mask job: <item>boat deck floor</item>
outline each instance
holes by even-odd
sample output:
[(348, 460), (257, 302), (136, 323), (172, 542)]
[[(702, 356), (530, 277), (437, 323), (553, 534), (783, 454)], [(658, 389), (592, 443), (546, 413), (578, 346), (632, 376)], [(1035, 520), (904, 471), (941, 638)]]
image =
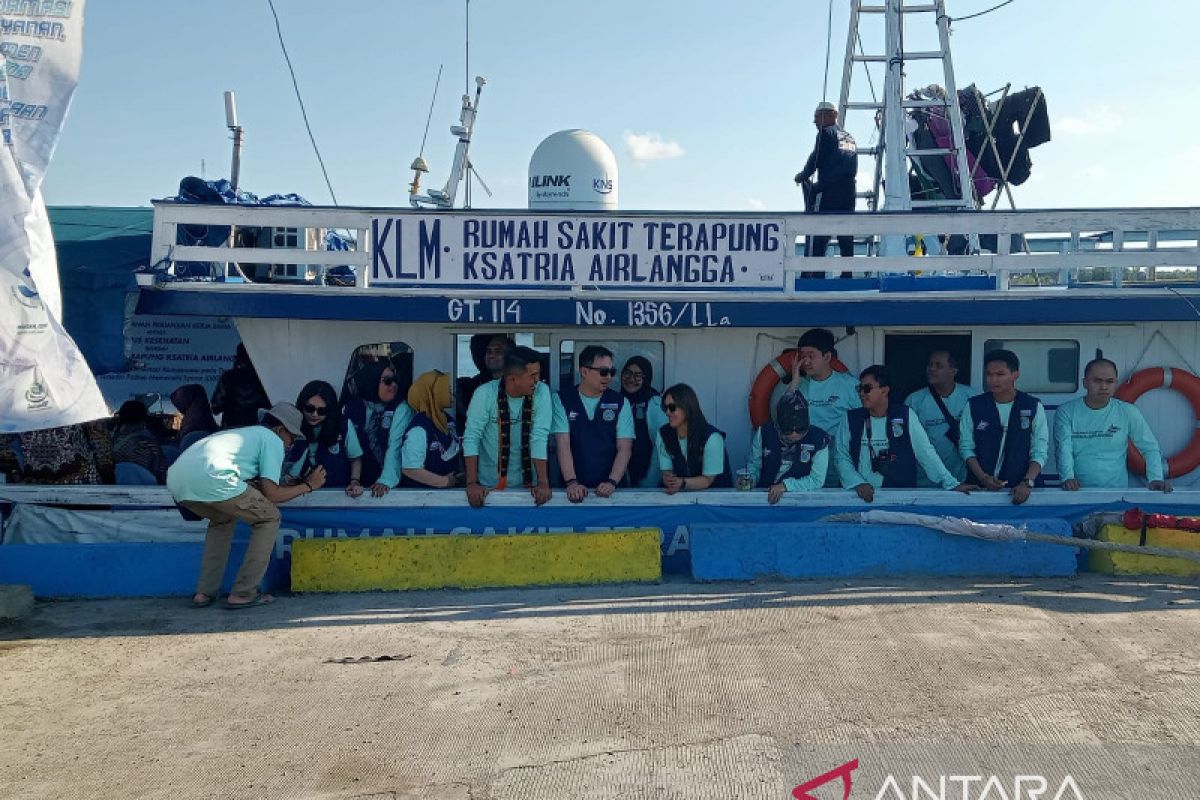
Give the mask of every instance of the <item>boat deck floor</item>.
[[(189, 609), (181, 599), (44, 602), (29, 617), (0, 631), (0, 798), (328, 798), (454, 800), (670, 798), (789, 798), (794, 787), (857, 758), (851, 798), (910, 798), (914, 774), (934, 787), (948, 775), (947, 798), (976, 800), (993, 774), (1004, 786), (988, 798), (1035, 798), (1033, 777), (1014, 795), (1016, 776), (1043, 776), (1051, 800), (1069, 773), (1086, 799), (1133, 798), (1195, 800), (1200, 784), (1200, 588), (1195, 581), (1086, 575), (1067, 579), (987, 581), (965, 579), (638, 586), (280, 597), (271, 606), (235, 612)], [(837, 780), (812, 792), (820, 800), (843, 797)]]

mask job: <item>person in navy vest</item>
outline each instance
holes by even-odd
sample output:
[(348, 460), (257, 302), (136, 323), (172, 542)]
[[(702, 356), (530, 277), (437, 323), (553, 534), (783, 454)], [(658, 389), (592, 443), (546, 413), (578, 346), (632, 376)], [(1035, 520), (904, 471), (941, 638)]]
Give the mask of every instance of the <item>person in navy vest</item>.
[(854, 490), (863, 501), (872, 502), (877, 488), (913, 488), (917, 487), (918, 467), (935, 483), (945, 489), (968, 492), (971, 487), (958, 481), (945, 467), (915, 412), (901, 403), (892, 401), (890, 395), (890, 373), (883, 365), (873, 365), (860, 372), (858, 392), (864, 407), (850, 410), (836, 435), (838, 468), (843, 487)]
[(775, 505), (786, 492), (801, 492), (818, 490), (823, 487), (828, 467), (830, 436), (822, 429), (810, 424), (807, 402), (801, 393), (785, 393), (778, 401), (774, 420), (759, 427), (754, 434), (748, 468), (755, 487), (768, 489), (768, 502)]
[(302, 482), (315, 467), (322, 466), (326, 474), (325, 486), (344, 487), (347, 496), (358, 497), (364, 492), (361, 480), (363, 453), (355, 427), (341, 412), (334, 387), (324, 381), (316, 380), (306, 384), (297, 396), (296, 406), (302, 413), (302, 438), (294, 442), (285, 459), (284, 477), (289, 484)]
[(635, 355), (627, 360), (619, 377), (622, 394), (630, 405), (634, 423), (634, 438), (628, 470), (629, 484), (636, 488), (657, 488), (661, 486), (661, 473), (656, 454), (658, 431), (667, 421), (659, 400), (659, 393), (653, 386), (654, 371), (651, 362), (643, 356)]
[(411, 420), (412, 411), (405, 401), (408, 387), (402, 387), (390, 359), (382, 359), (365, 364), (354, 374), (352, 387), (355, 394), (343, 405), (343, 411), (357, 431), (363, 454), (362, 480), (370, 489), (373, 496), (381, 497), (400, 484), (401, 472), (401, 439)]
[(660, 428), (657, 455), (662, 473), (663, 486), (668, 495), (682, 491), (698, 491), (710, 488), (731, 488), (732, 479), (728, 456), (724, 445), (725, 433), (708, 423), (701, 409), (695, 392), (689, 385), (680, 383), (668, 388), (663, 394), (662, 406), (669, 422)]
[(551, 431), (556, 437), (558, 460), (568, 499), (572, 502), (582, 502), (591, 489), (600, 497), (610, 497), (624, 478), (631, 456), (634, 437), (634, 424), (630, 405), (622, 394), (610, 388), (616, 372), (613, 352), (601, 345), (590, 345), (583, 348), (578, 357), (580, 380), (577, 385), (562, 387), (553, 399), (553, 418)]
[(448, 419), (446, 412), (453, 404), (449, 375), (434, 369), (417, 377), (406, 396), (414, 415), (403, 435), (402, 450), (402, 487), (415, 488), (452, 488), (462, 484), (462, 460), (460, 443), (455, 431), (453, 421)]
[(1046, 416), (1042, 403), (1037, 398), (1017, 390), (1015, 385), (1019, 377), (1019, 360), (1015, 353), (1002, 349), (989, 352), (985, 357), (985, 375), (988, 392), (972, 397), (961, 417), (959, 448), (972, 482), (987, 490), (1010, 490), (1014, 505), (1024, 503), (1035, 486), (1041, 484), (1040, 475), (1049, 453), (1049, 434)]

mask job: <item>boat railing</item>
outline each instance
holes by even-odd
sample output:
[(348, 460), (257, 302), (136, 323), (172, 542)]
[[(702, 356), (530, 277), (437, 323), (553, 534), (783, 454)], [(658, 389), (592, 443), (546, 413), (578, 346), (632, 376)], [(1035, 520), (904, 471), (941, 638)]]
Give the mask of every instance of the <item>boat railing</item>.
[[(704, 212), (615, 212), (607, 214), (513, 210), (424, 211), (411, 209), (205, 205), (156, 201), (151, 260), (155, 270), (170, 279), (180, 263), (306, 265), (312, 269), (274, 276), (270, 281), (331, 286), (330, 267), (351, 267), (353, 286), (382, 286), (372, 251), (381, 218), (402, 219), (412, 215), (447, 218), (452, 216), (593, 220), (600, 217), (672, 224), (732, 221), (773, 224), (783, 244), (775, 255), (778, 278), (750, 290), (763, 293), (822, 291), (989, 289), (1018, 290), (1028, 287), (1111, 287), (1200, 283), (1200, 208), (1110, 208), (1100, 209), (836, 214)], [(245, 227), (318, 233), (287, 238), (296, 246), (229, 246), (238, 238), (231, 232)], [(830, 236), (829, 259), (805, 257), (806, 245), (814, 236)], [(326, 231), (342, 231), (350, 250), (315, 249)], [(837, 258), (837, 236), (854, 236), (856, 258)], [(400, 286), (391, 281), (388, 288), (408, 292), (435, 291), (438, 287)], [(232, 270), (214, 269), (208, 278), (225, 281)], [(958, 243), (967, 255), (939, 255)], [(544, 288), (585, 290), (597, 287), (574, 284)], [(927, 252), (920, 257), (910, 254), (915, 248)]]

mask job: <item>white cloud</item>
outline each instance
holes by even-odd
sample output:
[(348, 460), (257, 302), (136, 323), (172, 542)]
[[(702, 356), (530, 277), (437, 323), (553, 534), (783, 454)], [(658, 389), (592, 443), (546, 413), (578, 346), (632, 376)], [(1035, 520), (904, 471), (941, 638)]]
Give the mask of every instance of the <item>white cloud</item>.
[(1089, 135), (1111, 131), (1123, 125), (1123, 118), (1111, 106), (1101, 105), (1096, 107), (1088, 109), (1083, 116), (1069, 116), (1061, 118), (1052, 123), (1052, 129), (1071, 135)]
[(639, 134), (626, 130), (624, 136), (627, 149), (633, 159), (640, 162), (678, 158), (684, 156), (684, 150), (678, 142), (665, 140), (656, 132), (648, 132)]
[(767, 207), (763, 201), (756, 198), (749, 197), (746, 202), (750, 209), (756, 211), (764, 211)]

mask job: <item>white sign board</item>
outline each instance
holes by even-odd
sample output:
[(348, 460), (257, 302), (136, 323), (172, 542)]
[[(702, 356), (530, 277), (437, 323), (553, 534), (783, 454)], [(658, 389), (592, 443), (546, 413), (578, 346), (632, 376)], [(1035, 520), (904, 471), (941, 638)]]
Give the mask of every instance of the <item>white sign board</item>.
[(756, 288), (783, 288), (785, 246), (783, 219), (767, 216), (693, 217), (677, 220), (631, 216), (590, 215), (482, 214), (448, 212), (432, 214), (408, 214), (372, 217), (369, 235), (371, 248), (370, 283), (375, 286), (462, 287), (483, 289), (519, 286), (562, 287), (580, 286), (654, 290)]

